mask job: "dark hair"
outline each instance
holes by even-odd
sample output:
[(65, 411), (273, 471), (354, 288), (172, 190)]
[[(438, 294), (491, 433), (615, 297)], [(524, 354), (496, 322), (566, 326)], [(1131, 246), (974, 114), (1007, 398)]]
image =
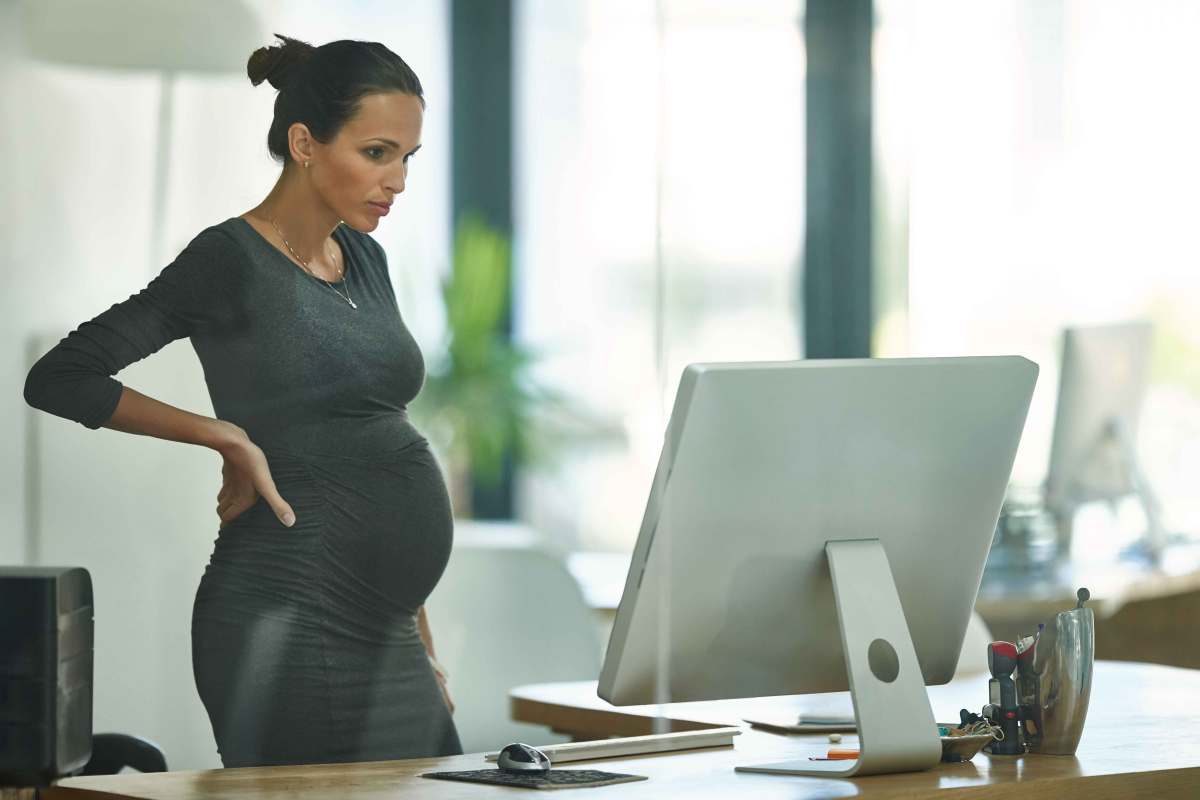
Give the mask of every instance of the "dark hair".
[(373, 93), (398, 91), (415, 96), (425, 105), (421, 84), (415, 73), (401, 58), (381, 43), (352, 40), (338, 40), (316, 47), (297, 39), (275, 34), (282, 43), (259, 48), (252, 53), (247, 62), (247, 74), (255, 87), (265, 80), (279, 91), (274, 104), (274, 116), (267, 138), (268, 148), (273, 158), (286, 166), (291, 159), (287, 135), (288, 128), (297, 121), (305, 124), (318, 142), (328, 143), (357, 111), (361, 97)]

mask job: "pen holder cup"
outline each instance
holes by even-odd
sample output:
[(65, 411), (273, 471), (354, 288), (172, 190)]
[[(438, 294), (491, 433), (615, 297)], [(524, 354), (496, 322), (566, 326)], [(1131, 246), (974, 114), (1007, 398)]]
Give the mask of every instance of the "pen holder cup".
[(1034, 671), (1036, 676), (1037, 694), (1033, 710), (1036, 734), (1027, 738), (1029, 752), (1070, 756), (1075, 753), (1082, 734), (1088, 708), (1094, 663), (1094, 616), (1091, 608), (1076, 608), (1056, 615), (1049, 643), (1045, 637), (1038, 643)]

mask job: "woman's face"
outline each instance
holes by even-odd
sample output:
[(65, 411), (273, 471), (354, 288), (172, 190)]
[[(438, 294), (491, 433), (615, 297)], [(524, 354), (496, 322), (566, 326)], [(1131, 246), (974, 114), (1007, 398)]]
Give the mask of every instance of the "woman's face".
[(416, 96), (398, 92), (368, 94), (361, 99), (358, 111), (342, 128), (331, 142), (324, 144), (312, 140), (313, 157), (310, 171), (310, 180), (328, 207), (344, 222), (359, 231), (368, 232), (375, 230), (395, 196), (404, 191), (410, 157), (420, 148), (423, 114), (421, 102)]

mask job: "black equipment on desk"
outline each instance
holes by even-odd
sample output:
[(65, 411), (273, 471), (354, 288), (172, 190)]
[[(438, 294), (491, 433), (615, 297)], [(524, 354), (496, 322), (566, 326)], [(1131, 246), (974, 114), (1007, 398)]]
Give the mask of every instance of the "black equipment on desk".
[(93, 594), (89, 572), (79, 567), (0, 567), (0, 786), (46, 786), (57, 778), (76, 773), (88, 763), (92, 750)]
[(1018, 703), (1016, 686), (1012, 676), (1018, 662), (1017, 646), (1009, 642), (997, 641), (988, 645), (988, 663), (992, 678), (989, 682), (989, 704), (983, 708), (983, 714), (991, 724), (1001, 728), (1004, 735), (1003, 739), (991, 742), (986, 748), (993, 754), (1002, 755), (1018, 755), (1025, 752), (1021, 734), (1021, 710)]

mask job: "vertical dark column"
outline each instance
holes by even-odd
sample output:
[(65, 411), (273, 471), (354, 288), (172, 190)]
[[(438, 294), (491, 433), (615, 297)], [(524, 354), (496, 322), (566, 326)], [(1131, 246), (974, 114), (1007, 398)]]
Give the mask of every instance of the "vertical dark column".
[[(513, 105), (512, 0), (450, 0), (452, 96), (452, 175), (451, 214), (456, 226), (466, 213), (479, 213), (487, 223), (512, 239), (512, 129)], [(506, 454), (500, 483), (495, 488), (472, 487), (472, 506), (474, 516), (485, 519), (510, 519), (513, 515), (513, 466), (511, 454)], [(503, 331), (510, 336), (512, 331), (510, 284)]]
[(807, 358), (849, 358), (870, 356), (872, 327), (872, 249), (871, 245), (872, 115), (871, 44), (873, 21), (872, 0), (807, 0), (803, 23), (807, 56), (806, 103), (806, 226), (803, 269), (804, 351)]

